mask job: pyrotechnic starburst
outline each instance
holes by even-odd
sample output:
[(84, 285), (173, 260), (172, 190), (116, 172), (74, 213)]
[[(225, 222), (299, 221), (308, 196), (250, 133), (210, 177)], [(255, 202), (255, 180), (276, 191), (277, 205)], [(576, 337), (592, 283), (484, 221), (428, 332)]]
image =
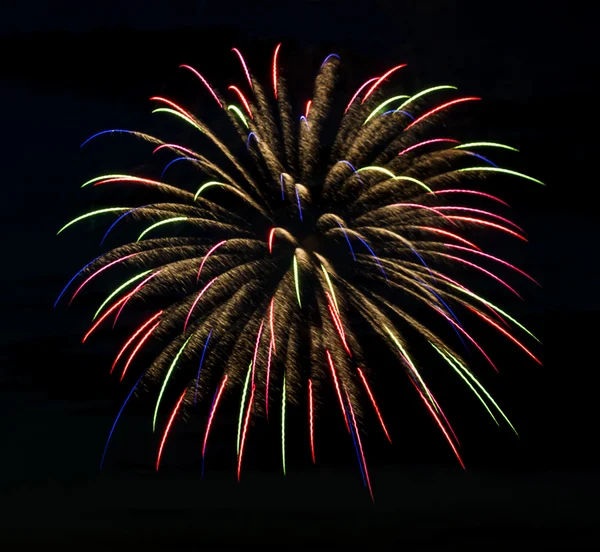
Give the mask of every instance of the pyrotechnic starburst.
[[(137, 353), (152, 340), (161, 343), (159, 355), (137, 381), (110, 431), (109, 440), (125, 405), (141, 382), (157, 392), (152, 427), (165, 420), (156, 463), (157, 470), (169, 431), (184, 408), (192, 408), (201, 398), (212, 398), (202, 446), (203, 459), (219, 407), (226, 397), (241, 402), (237, 430), (238, 478), (253, 416), (275, 411), (281, 430), (282, 460), (285, 473), (286, 404), (307, 404), (307, 444), (315, 461), (314, 433), (319, 426), (314, 411), (325, 385), (334, 388), (338, 404), (322, 404), (322, 408), (338, 407), (354, 444), (364, 483), (371, 490), (359, 424), (361, 402), (374, 409), (386, 439), (392, 441), (369, 381), (368, 363), (358, 338), (357, 325), (368, 326), (379, 341), (391, 349), (461, 464), (456, 436), (411, 351), (417, 347), (406, 335), (417, 336), (468, 386), (497, 424), (502, 420), (513, 426), (456, 349), (427, 321), (436, 317), (455, 332), (464, 347), (471, 346), (493, 367), (490, 357), (462, 324), (458, 315), (467, 314), (490, 326), (539, 363), (534, 354), (513, 335), (517, 331), (536, 339), (520, 322), (458, 281), (451, 271), (459, 266), (517, 292), (482, 263), (500, 264), (530, 279), (522, 270), (490, 254), (464, 236), (462, 230), (496, 231), (524, 240), (521, 228), (484, 205), (508, 206), (500, 197), (462, 185), (495, 174), (542, 183), (534, 178), (500, 167), (479, 153), (481, 149), (515, 149), (492, 141), (463, 143), (447, 136), (438, 123), (461, 103), (477, 101), (477, 97), (448, 98), (457, 88), (449, 85), (436, 86), (411, 95), (396, 95), (384, 100), (381, 92), (405, 65), (399, 65), (365, 82), (346, 102), (332, 145), (323, 136), (335, 110), (333, 99), (340, 58), (329, 54), (317, 73), (313, 96), (301, 113), (294, 113), (278, 61), (280, 44), (273, 55), (270, 91), (256, 81), (238, 50), (234, 48), (247, 82), (221, 95), (192, 66), (181, 65), (239, 135), (238, 143), (222, 141), (203, 121), (170, 99), (154, 96), (155, 112), (176, 118), (195, 129), (215, 152), (214, 156), (130, 130), (105, 130), (85, 141), (111, 133), (127, 133), (153, 144), (155, 157), (172, 155), (159, 178), (113, 173), (86, 181), (82, 187), (122, 185), (146, 187), (158, 200), (142, 205), (105, 208), (81, 215), (58, 231), (93, 217), (115, 218), (102, 241), (125, 219), (142, 224), (137, 240), (106, 252), (82, 268), (61, 292), (57, 302), (78, 277), (85, 278), (73, 294), (71, 302), (93, 279), (117, 265), (129, 267), (133, 272), (100, 306), (83, 341), (112, 317), (115, 323), (126, 306), (170, 303), (146, 317), (118, 353), (110, 371), (121, 370), (121, 381), (129, 372)], [(181, 160), (197, 169), (197, 179), (166, 183), (170, 165)], [(166, 389), (176, 385), (178, 400), (168, 410)]]

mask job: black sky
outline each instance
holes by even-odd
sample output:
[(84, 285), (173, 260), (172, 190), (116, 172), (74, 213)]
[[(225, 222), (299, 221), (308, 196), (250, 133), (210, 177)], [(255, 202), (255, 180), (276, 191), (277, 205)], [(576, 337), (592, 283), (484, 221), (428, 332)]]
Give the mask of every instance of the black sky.
[[(595, 161), (599, 145), (594, 83), (598, 68), (594, 17), (579, 3), (517, 2), (367, 1), (247, 2), (133, 2), (4, 2), (0, 19), (0, 82), (4, 213), (0, 221), (3, 249), (0, 355), (0, 428), (4, 437), (0, 482), (8, 499), (19, 507), (3, 520), (6, 527), (22, 527), (17, 540), (32, 526), (41, 542), (46, 530), (61, 539), (79, 528), (98, 535), (110, 524), (122, 531), (133, 524), (142, 534), (154, 524), (168, 535), (204, 516), (225, 532), (252, 525), (272, 530), (267, 520), (275, 512), (269, 501), (280, 501), (285, 513), (303, 512), (314, 535), (321, 515), (338, 531), (349, 530), (344, 516), (358, 512), (387, 531), (401, 516), (427, 531), (459, 540), (478, 523), (465, 521), (471, 515), (491, 530), (482, 537), (489, 549), (505, 530), (518, 542), (519, 529), (545, 539), (556, 526), (566, 540), (578, 528), (585, 537), (599, 508), (592, 497), (599, 488), (600, 458), (596, 444), (596, 343), (599, 311)], [(54, 298), (73, 272), (95, 255), (80, 237), (54, 238), (56, 228), (87, 206), (79, 187), (100, 157), (78, 150), (83, 139), (101, 129), (121, 126), (151, 129), (149, 95), (179, 86), (176, 66), (185, 61), (209, 69), (224, 86), (237, 68), (227, 49), (238, 44), (254, 65), (279, 40), (312, 61), (338, 49), (363, 62), (355, 82), (391, 64), (408, 61), (414, 78), (455, 84), (484, 98), (490, 107), (473, 123), (491, 125), (490, 135), (521, 148), (518, 168), (544, 180), (549, 188), (511, 194), (518, 220), (527, 230), (531, 244), (514, 254), (545, 285), (525, 292), (526, 305), (514, 307), (543, 338), (544, 369), (537, 368), (503, 348), (494, 352), (508, 361), (492, 384), (523, 429), (520, 442), (492, 431), (477, 419), (475, 405), (466, 413), (458, 409), (475, 475), (459, 480), (452, 458), (424, 417), (415, 415), (415, 430), (406, 429), (406, 450), (397, 445), (391, 453), (373, 443), (383, 505), (376, 513), (364, 510), (360, 486), (350, 457), (342, 473), (311, 473), (300, 463), (296, 482), (281, 483), (277, 476), (256, 474), (246, 488), (233, 485), (224, 473), (214, 475), (218, 484), (197, 480), (196, 469), (180, 459), (194, 449), (197, 427), (182, 428), (165, 463), (172, 471), (156, 480), (145, 474), (155, 447), (144, 434), (145, 412), (123, 423), (111, 454), (115, 473), (98, 477), (97, 463), (106, 433), (125, 390), (106, 381), (106, 361), (116, 345), (110, 339), (86, 349), (80, 345), (81, 326), (87, 322), (89, 310), (52, 310)], [(198, 496), (206, 493), (219, 505), (215, 513), (203, 498), (179, 500), (185, 489)], [(311, 498), (321, 487), (324, 504), (317, 514)], [(280, 515), (277, 523), (293, 532), (299, 528)], [(262, 460), (259, 452), (248, 461), (258, 471)], [(422, 498), (424, 489), (439, 504), (435, 507)], [(393, 421), (402, 436), (404, 418)], [(241, 504), (234, 514), (228, 497)], [(264, 542), (255, 527), (254, 542)]]

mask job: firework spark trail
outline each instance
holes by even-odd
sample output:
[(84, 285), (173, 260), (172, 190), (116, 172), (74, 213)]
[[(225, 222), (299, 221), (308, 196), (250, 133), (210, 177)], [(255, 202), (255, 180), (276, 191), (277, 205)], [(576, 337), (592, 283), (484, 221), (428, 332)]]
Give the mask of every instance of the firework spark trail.
[[(159, 446), (156, 468), (175, 419), (197, 403), (217, 382), (202, 444), (202, 473), (209, 434), (227, 383), (242, 395), (237, 427), (237, 471), (239, 480), (250, 425), (258, 414), (269, 416), (269, 394), (281, 390), (281, 466), (286, 474), (286, 407), (308, 402), (308, 424), (311, 459), (315, 461), (314, 431), (321, 384), (334, 388), (347, 429), (352, 437), (364, 482), (373, 497), (360, 430), (362, 423), (360, 397), (371, 403), (387, 441), (392, 439), (365, 375), (369, 362), (357, 336), (365, 323), (380, 345), (391, 349), (460, 463), (453, 428), (421, 375), (420, 363), (409, 355), (421, 338), (444, 368), (455, 373), (494, 419), (509, 421), (453, 346), (476, 347), (473, 363), (486, 361), (498, 370), (478, 341), (480, 332), (491, 331), (510, 341), (539, 365), (539, 358), (525, 340), (540, 341), (514, 317), (467, 287), (467, 277), (519, 295), (513, 285), (488, 269), (487, 264), (537, 284), (526, 272), (477, 244), (487, 232), (527, 242), (523, 229), (490, 207), (509, 208), (508, 202), (473, 185), (480, 179), (544, 184), (536, 178), (502, 167), (490, 154), (517, 151), (503, 144), (446, 134), (449, 119), (480, 97), (457, 97), (456, 87), (444, 84), (401, 95), (393, 86), (403, 73), (404, 62), (367, 80), (348, 97), (338, 97), (336, 84), (342, 65), (338, 54), (328, 54), (318, 66), (311, 97), (293, 98), (286, 81), (286, 50), (277, 44), (268, 71), (268, 89), (263, 87), (238, 49), (231, 49), (242, 67), (223, 95), (194, 67), (183, 65), (209, 106), (205, 120), (169, 97), (151, 96), (158, 112), (191, 131), (208, 149), (197, 150), (132, 130), (102, 130), (83, 142), (81, 147), (102, 136), (127, 136), (150, 146), (150, 160), (159, 167), (148, 175), (110, 173), (90, 178), (81, 186), (86, 194), (113, 184), (116, 195), (135, 187), (144, 204), (105, 207), (77, 216), (57, 232), (102, 223), (102, 244), (124, 218), (139, 238), (109, 250), (80, 269), (66, 284), (53, 305), (82, 277), (69, 303), (99, 275), (118, 265), (128, 274), (99, 306), (83, 343), (113, 314), (115, 325), (126, 304), (146, 310), (112, 363), (111, 374), (128, 351), (121, 381), (151, 336), (157, 355), (146, 372), (145, 386), (159, 388), (153, 416), (153, 430), (167, 387), (187, 378), (187, 387), (171, 412)], [(168, 167), (184, 159), (199, 175), (198, 182)], [(217, 132), (204, 122), (218, 106)], [(102, 459), (117, 423), (137, 384), (126, 399), (112, 427)], [(386, 386), (381, 371), (376, 380)]]

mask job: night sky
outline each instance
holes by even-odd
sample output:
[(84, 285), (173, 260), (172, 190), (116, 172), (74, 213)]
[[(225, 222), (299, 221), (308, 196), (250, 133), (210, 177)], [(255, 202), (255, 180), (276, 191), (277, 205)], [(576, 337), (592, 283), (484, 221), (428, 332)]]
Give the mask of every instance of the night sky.
[[(201, 549), (210, 544), (370, 544), (405, 544), (409, 550), (502, 549), (526, 542), (538, 549), (585, 550), (600, 512), (600, 449), (597, 445), (597, 338), (600, 309), (595, 163), (598, 147), (595, 77), (598, 67), (593, 17), (572, 3), (555, 8), (546, 2), (338, 1), (316, 0), (289, 2), (116, 2), (3, 3), (0, 20), (0, 72), (3, 212), (0, 221), (3, 251), (0, 332), (0, 505), (0, 543), (68, 544), (89, 551), (124, 542), (148, 549)], [(517, 223), (526, 228), (529, 244), (496, 248), (543, 283), (540, 289), (521, 281), (524, 302), (504, 302), (542, 340), (540, 368), (500, 338), (493, 341), (501, 375), (489, 374), (484, 381), (518, 427), (521, 438), (494, 428), (474, 401), (449, 382), (444, 405), (456, 421), (469, 470), (464, 474), (405, 381), (397, 395), (383, 394), (396, 444), (388, 446), (371, 419), (367, 439), (376, 503), (372, 505), (361, 483), (352, 447), (342, 429), (328, 426), (322, 439), (323, 463), (311, 467), (304, 442), (292, 444), (289, 476), (279, 475), (277, 431), (256, 428), (256, 444), (248, 449), (246, 476), (237, 484), (229, 431), (215, 438), (215, 457), (202, 480), (198, 462), (204, 414), (174, 429), (161, 473), (152, 471), (156, 445), (148, 428), (148, 406), (136, 405), (121, 421), (102, 474), (98, 466), (106, 435), (128, 390), (109, 379), (107, 370), (120, 339), (107, 333), (89, 346), (79, 343), (99, 294), (70, 309), (51, 306), (71, 274), (100, 253), (94, 232), (54, 236), (64, 223), (89, 208), (90, 197), (78, 186), (113, 162), (127, 165), (127, 139), (81, 151), (79, 145), (93, 133), (108, 128), (132, 128), (158, 134), (149, 96), (188, 94), (177, 66), (186, 62), (211, 75), (220, 88), (244, 78), (229, 48), (239, 46), (259, 77), (268, 78), (271, 50), (283, 40), (291, 80), (308, 95), (315, 71), (328, 53), (338, 52), (346, 64), (350, 89), (397, 63), (409, 63), (406, 77), (413, 86), (447, 83), (486, 100), (469, 114), (474, 137), (508, 143), (522, 151), (504, 165), (545, 181), (547, 188), (509, 180), (507, 194)], [(384, 381), (390, 371), (385, 357), (379, 358)]]

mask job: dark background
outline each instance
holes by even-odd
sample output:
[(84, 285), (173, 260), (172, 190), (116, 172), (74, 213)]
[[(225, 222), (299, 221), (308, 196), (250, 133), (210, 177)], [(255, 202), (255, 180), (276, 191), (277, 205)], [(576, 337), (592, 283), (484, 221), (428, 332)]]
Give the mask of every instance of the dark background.
[[(371, 548), (393, 542), (421, 549), (503, 549), (524, 543), (544, 549), (588, 549), (599, 512), (600, 464), (596, 419), (598, 276), (595, 156), (598, 150), (595, 78), (598, 68), (592, 15), (573, 2), (556, 9), (543, 2), (340, 2), (323, 0), (310, 2), (196, 3), (106, 2), (93, 6), (73, 2), (4, 4), (0, 21), (0, 80), (2, 148), (2, 312), (0, 340), (0, 428), (3, 439), (0, 466), (0, 541), (68, 544), (90, 550), (111, 545), (196, 549), (211, 544), (365, 544)], [(543, 341), (540, 368), (499, 337), (494, 343), (502, 375), (483, 378), (520, 431), (520, 440), (489, 423), (478, 405), (461, 392), (446, 391), (447, 412), (455, 419), (468, 469), (464, 474), (409, 388), (381, 394), (395, 443), (388, 447), (371, 419), (365, 443), (377, 502), (370, 503), (343, 428), (326, 427), (317, 439), (325, 460), (316, 469), (310, 465), (303, 434), (292, 440), (287, 478), (278, 473), (278, 444), (258, 422), (241, 484), (237, 484), (227, 422), (215, 436), (214, 459), (201, 480), (198, 463), (203, 416), (174, 428), (159, 475), (152, 470), (156, 444), (150, 435), (147, 408), (133, 405), (120, 421), (103, 473), (97, 468), (107, 432), (128, 390), (108, 379), (107, 370), (119, 341), (108, 336), (82, 347), (80, 339), (96, 297), (71, 308), (51, 308), (57, 294), (75, 271), (99, 253), (95, 240), (76, 231), (56, 239), (56, 229), (89, 206), (89, 196), (78, 187), (112, 159), (126, 167), (128, 140), (119, 137), (82, 152), (78, 145), (91, 134), (107, 128), (130, 128), (159, 133), (148, 98), (155, 93), (176, 96), (192, 82), (176, 66), (190, 62), (221, 88), (245, 81), (230, 47), (239, 46), (256, 75), (268, 78), (273, 47), (283, 40), (281, 58), (302, 106), (320, 61), (331, 51), (341, 54), (349, 90), (391, 66), (407, 61), (406, 80), (413, 85), (454, 84), (466, 95), (481, 95), (486, 102), (472, 110), (473, 137), (509, 143), (522, 151), (503, 164), (542, 179), (547, 189), (518, 180), (505, 182), (516, 221), (528, 231), (529, 245), (512, 249), (506, 254), (544, 284), (541, 290), (522, 282), (525, 304), (507, 304)], [(213, 108), (199, 100), (196, 108), (206, 114)]]

